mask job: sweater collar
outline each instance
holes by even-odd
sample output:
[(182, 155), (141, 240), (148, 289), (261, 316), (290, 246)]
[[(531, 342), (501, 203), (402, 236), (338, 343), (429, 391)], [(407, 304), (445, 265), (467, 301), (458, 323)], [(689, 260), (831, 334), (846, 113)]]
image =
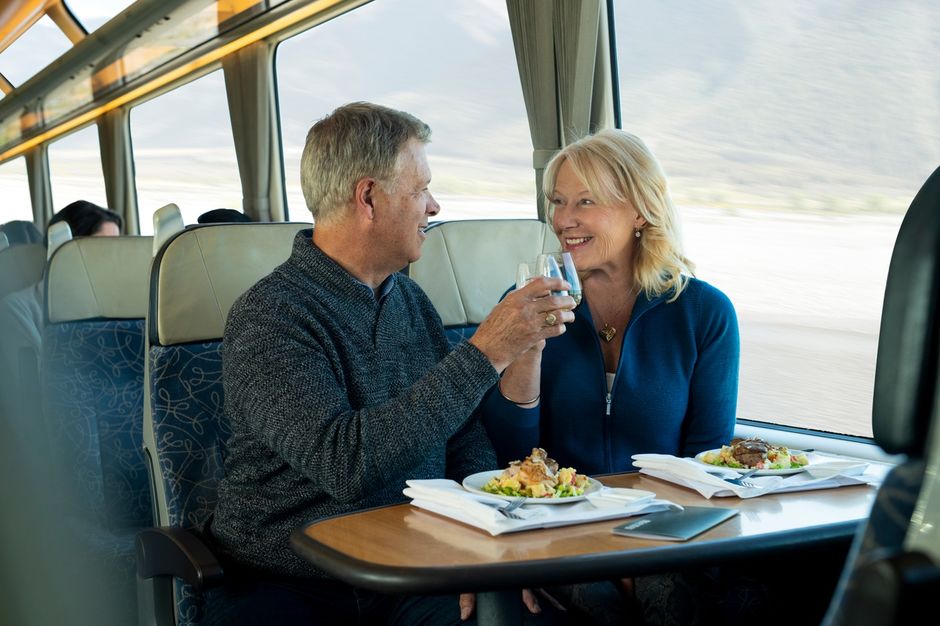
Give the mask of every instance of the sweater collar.
[(367, 296), (373, 301), (381, 302), (390, 293), (397, 283), (396, 274), (391, 274), (380, 286), (377, 294), (367, 285), (351, 274), (319, 248), (312, 240), (313, 229), (305, 229), (297, 233), (293, 244), (292, 259), (305, 273), (332, 288), (343, 293)]

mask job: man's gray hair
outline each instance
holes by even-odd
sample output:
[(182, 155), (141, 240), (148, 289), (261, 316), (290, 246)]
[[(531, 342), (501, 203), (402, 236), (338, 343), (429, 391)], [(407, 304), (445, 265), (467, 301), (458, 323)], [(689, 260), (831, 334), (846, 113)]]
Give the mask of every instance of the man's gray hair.
[(301, 160), (301, 186), (306, 203), (315, 221), (328, 220), (340, 214), (345, 206), (353, 197), (356, 183), (363, 178), (371, 177), (381, 181), (389, 181), (395, 176), (399, 153), (412, 138), (428, 144), (432, 130), (427, 124), (410, 114), (383, 106), (365, 102), (356, 102), (341, 106), (313, 126), (308, 133)]

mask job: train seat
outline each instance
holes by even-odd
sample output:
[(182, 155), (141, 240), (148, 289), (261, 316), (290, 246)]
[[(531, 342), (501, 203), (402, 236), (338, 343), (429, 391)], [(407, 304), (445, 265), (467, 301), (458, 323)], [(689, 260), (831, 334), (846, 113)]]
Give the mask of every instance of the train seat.
[(6, 236), (11, 245), (36, 244), (43, 244), (43, 238), (42, 234), (32, 221), (20, 220), (13, 220), (0, 225), (0, 233)]
[[(889, 267), (878, 346), (872, 420), (875, 441), (888, 453), (906, 455), (906, 460), (894, 468), (878, 491), (869, 520), (860, 531), (849, 554), (848, 563), (824, 623), (833, 626), (862, 623), (874, 625), (906, 623), (933, 610), (932, 601), (940, 591), (940, 554), (935, 536), (940, 525), (940, 508), (923, 505), (938, 493), (937, 468), (940, 463), (940, 386), (938, 382), (938, 347), (940, 343), (940, 167), (919, 190), (902, 222)], [(934, 551), (932, 555), (916, 549), (917, 537), (931, 535)]]
[(224, 471), (225, 444), (230, 432), (223, 410), (221, 345), (226, 316), (235, 299), (289, 256), (296, 232), (311, 225), (294, 223), (241, 223), (192, 226), (171, 237), (158, 252), (151, 272), (147, 340), (147, 400), (144, 435), (153, 483), (158, 528), (149, 529), (138, 536), (138, 569), (141, 618), (157, 624), (199, 624), (203, 618), (206, 601), (211, 603), (211, 594), (202, 593), (221, 580), (221, 568), (198, 534), (215, 507), (218, 486)]
[(442, 319), (449, 339), (453, 343), (468, 339), (508, 288), (514, 284), (518, 263), (533, 262), (539, 253), (558, 251), (559, 243), (550, 226), (538, 220), (509, 220), (480, 220), (445, 222), (433, 225), (427, 231), (427, 238), (423, 244), (421, 258), (409, 266), (408, 273), (428, 295)]
[(142, 448), (144, 321), (148, 294), (146, 283), (151, 257), (151, 237), (84, 237), (61, 244), (49, 261), (45, 281), (45, 312), (40, 363), (40, 385), (45, 426), (63, 490), (65, 510), (70, 512), (67, 521), (82, 557), (105, 584), (101, 591), (123, 605), (110, 604), (125, 621), (134, 617), (134, 537), (139, 529), (150, 525), (152, 517), (148, 483)]
[(40, 243), (17, 244), (13, 243), (0, 251), (0, 298), (35, 284), (41, 280), (46, 260), (46, 253), (45, 246)]

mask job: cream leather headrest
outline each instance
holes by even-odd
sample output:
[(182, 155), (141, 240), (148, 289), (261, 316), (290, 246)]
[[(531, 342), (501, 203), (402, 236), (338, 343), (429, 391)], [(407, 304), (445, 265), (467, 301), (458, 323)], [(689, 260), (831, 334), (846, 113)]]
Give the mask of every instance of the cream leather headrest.
[(65, 242), (49, 260), (46, 278), (46, 309), (50, 323), (97, 318), (135, 319), (146, 317), (148, 295), (147, 282), (151, 256), (152, 237), (129, 236), (125, 237), (83, 237)]
[(515, 280), (516, 270), (520, 262), (533, 262), (539, 253), (558, 251), (560, 246), (550, 226), (537, 220), (474, 220), (443, 223), (428, 230), (421, 258), (410, 266), (409, 274), (425, 291), (435, 306), (445, 326), (460, 326), (480, 323)]
[(219, 339), (222, 335), (227, 315), (236, 298), (289, 257), (296, 233), (312, 225), (297, 223), (233, 223), (190, 227), (170, 240), (155, 259), (151, 279), (150, 340), (152, 345), (167, 345)]
[(156, 256), (163, 244), (178, 232), (184, 229), (185, 227), (181, 212), (176, 204), (170, 203), (158, 209), (154, 213), (152, 217), (153, 221), (153, 246), (152, 255)]
[(46, 251), (47, 259), (51, 259), (57, 248), (67, 241), (72, 240), (72, 233), (69, 225), (66, 221), (61, 221), (49, 226), (47, 230), (47, 242)]

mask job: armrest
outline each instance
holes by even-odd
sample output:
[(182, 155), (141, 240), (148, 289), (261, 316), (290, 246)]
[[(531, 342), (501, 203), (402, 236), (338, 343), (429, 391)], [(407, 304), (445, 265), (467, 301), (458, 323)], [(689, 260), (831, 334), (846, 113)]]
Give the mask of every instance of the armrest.
[(205, 542), (188, 530), (168, 527), (146, 529), (138, 533), (136, 540), (137, 570), (140, 578), (147, 579), (154, 577), (173, 577), (182, 579), (198, 590), (205, 589), (221, 582), (224, 574), (222, 566)]

